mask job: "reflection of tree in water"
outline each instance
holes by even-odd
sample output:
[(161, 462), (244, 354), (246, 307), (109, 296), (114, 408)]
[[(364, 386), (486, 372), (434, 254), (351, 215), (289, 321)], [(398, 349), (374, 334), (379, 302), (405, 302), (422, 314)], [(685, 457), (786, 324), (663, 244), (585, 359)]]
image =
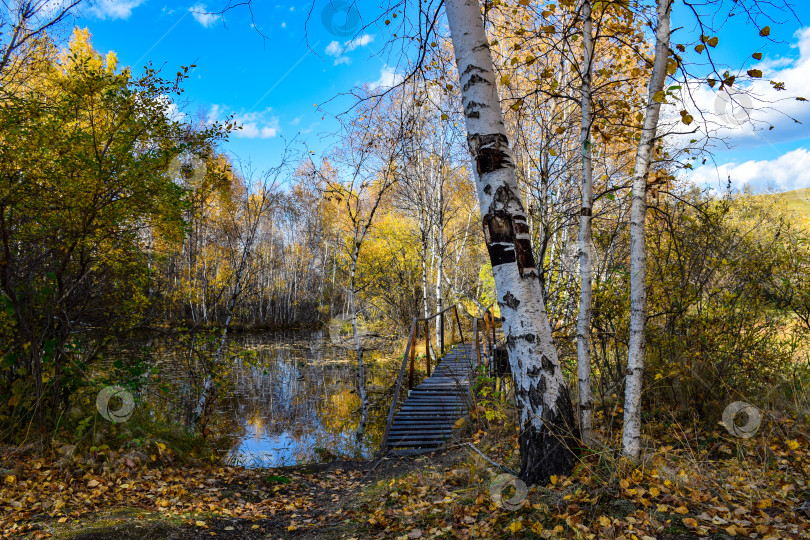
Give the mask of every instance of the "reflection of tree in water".
[(256, 450), (268, 452), (267, 460), (277, 465), (280, 459), (287, 463), (329, 457), (333, 455), (353, 455), (357, 450), (352, 438), (357, 422), (357, 411), (360, 404), (354, 389), (355, 368), (345, 351), (329, 346), (328, 342), (311, 338), (269, 343), (265, 340), (247, 339), (242, 346), (257, 352), (255, 365), (241, 364), (233, 368), (234, 392), (223, 406), (233, 417), (243, 419), (246, 429), (254, 444), (246, 443), (238, 450), (255, 458)]
[[(357, 450), (353, 437), (359, 417), (360, 401), (356, 393), (356, 362), (345, 348), (337, 347), (322, 333), (279, 334), (258, 336), (236, 335), (229, 339), (228, 352), (231, 362), (220, 374), (222, 384), (212, 404), (208, 421), (209, 435), (224, 452), (234, 456), (235, 461), (249, 465), (275, 465), (328, 459), (332, 456), (353, 456)], [(160, 375), (148, 381), (138, 399), (148, 406), (153, 418), (180, 423), (184, 420), (186, 404), (194, 400), (193, 381), (200, 368), (187, 346), (174, 340), (155, 340), (150, 351), (161, 368)], [(391, 386), (384, 373), (372, 363), (368, 379), (372, 400), (376, 389)], [(367, 433), (370, 449), (379, 439), (383, 427), (370, 424)], [(210, 353), (203, 345), (195, 355)], [(372, 417), (383, 418), (384, 414), (372, 410)], [(385, 410), (389, 402), (382, 398)]]

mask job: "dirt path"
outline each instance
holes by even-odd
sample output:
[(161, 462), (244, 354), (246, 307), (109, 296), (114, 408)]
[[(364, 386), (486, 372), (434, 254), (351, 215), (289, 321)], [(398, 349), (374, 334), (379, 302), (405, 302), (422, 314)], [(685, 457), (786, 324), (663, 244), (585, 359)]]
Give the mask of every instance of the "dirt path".
[(136, 540), (224, 538), (230, 539), (287, 538), (325, 539), (363, 537), (369, 523), (358, 517), (360, 504), (374, 501), (373, 485), (383, 479), (396, 477), (418, 469), (451, 466), (461, 455), (451, 449), (415, 457), (393, 457), (372, 461), (342, 461), (317, 465), (271, 469), (213, 469), (210, 477), (204, 479), (205, 471), (190, 470), (182, 474), (138, 475), (138, 482), (151, 482), (149, 491), (130, 497), (120, 497), (120, 491), (111, 488), (102, 499), (93, 501), (98, 510), (83, 511), (79, 508), (69, 508), (68, 517), (32, 519), (24, 536), (30, 538), (50, 537), (75, 540)]

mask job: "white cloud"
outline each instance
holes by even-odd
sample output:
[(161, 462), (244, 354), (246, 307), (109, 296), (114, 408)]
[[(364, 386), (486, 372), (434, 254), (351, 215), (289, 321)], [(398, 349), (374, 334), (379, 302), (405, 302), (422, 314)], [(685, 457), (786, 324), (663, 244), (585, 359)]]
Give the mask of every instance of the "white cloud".
[(396, 68), (386, 65), (380, 69), (380, 78), (376, 81), (368, 83), (369, 88), (373, 91), (376, 90), (386, 90), (401, 82), (403, 78), (401, 74), (396, 73)]
[(368, 34), (363, 34), (354, 39), (350, 41), (345, 43), (346, 52), (351, 52), (359, 47), (369, 45), (374, 39), (374, 35)]
[[(740, 148), (767, 145), (802, 139), (808, 136), (806, 124), (810, 123), (810, 102), (796, 101), (795, 96), (807, 97), (807, 82), (810, 78), (810, 27), (798, 31), (795, 35), (797, 42), (792, 46), (799, 51), (798, 58), (768, 58), (752, 65), (747, 65), (745, 69), (760, 69), (763, 74), (762, 78), (734, 85), (730, 91), (711, 89), (705, 84), (692, 83), (692, 98), (695, 104), (687, 104), (686, 108), (692, 111), (695, 107), (701, 112), (692, 114), (699, 123), (705, 119), (706, 125), (700, 127), (700, 134), (705, 135), (707, 128), (714, 137), (724, 138), (729, 144)], [(680, 131), (684, 126), (680, 123), (680, 116), (671, 107), (666, 116), (670, 127), (680, 125)], [(786, 90), (776, 91), (769, 81), (784, 82)]]
[(101, 19), (127, 19), (132, 15), (132, 10), (144, 3), (147, 0), (99, 0), (88, 10), (92, 15)]
[(213, 13), (209, 13), (206, 4), (199, 3), (189, 8), (189, 10), (196, 21), (204, 27), (209, 28), (217, 22), (221, 20), (221, 16)]
[(332, 41), (326, 46), (325, 51), (327, 55), (335, 57), (334, 65), (347, 64), (347, 65), (351, 63), (351, 59), (345, 55), (361, 47), (365, 46), (374, 41), (374, 35), (368, 34), (362, 34), (354, 39), (343, 43), (336, 41)]
[(325, 54), (332, 56), (337, 56), (341, 54), (341, 44), (337, 41), (331, 41), (325, 49)]
[(235, 115), (235, 122), (243, 128), (237, 131), (233, 134), (238, 138), (259, 139), (264, 139), (276, 137), (279, 132), (279, 118), (270, 114), (271, 109), (264, 110), (266, 111), (240, 114)]
[(772, 187), (779, 191), (787, 191), (805, 188), (810, 188), (810, 150), (803, 148), (798, 148), (773, 160), (747, 161), (739, 164), (731, 163), (724, 164), (717, 167), (705, 165), (697, 168), (689, 177), (694, 182), (702, 186), (706, 186), (719, 190), (724, 188), (729, 177), (733, 188), (740, 189), (747, 184), (757, 189), (762, 189)]

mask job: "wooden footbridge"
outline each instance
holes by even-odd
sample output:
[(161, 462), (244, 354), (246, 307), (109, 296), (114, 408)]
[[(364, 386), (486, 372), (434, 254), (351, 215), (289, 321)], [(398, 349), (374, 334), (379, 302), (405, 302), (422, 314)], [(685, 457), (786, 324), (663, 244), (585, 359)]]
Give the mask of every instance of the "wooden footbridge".
[[(457, 308), (453, 306), (429, 317), (414, 319), (409, 339), (397, 381), (380, 450), (382, 454), (391, 451), (399, 455), (404, 455), (431, 451), (442, 446), (451, 435), (456, 421), (467, 413), (472, 403), (471, 387), (474, 380), (476, 367), (491, 357), (494, 344), (494, 322), (488, 309), (483, 319), (473, 319), (473, 343), (465, 343), (462, 327)], [(424, 322), (426, 379), (414, 386), (414, 375), (416, 332), (419, 325)], [(430, 322), (438, 317), (439, 321), (437, 336), (441, 357), (431, 374)], [(451, 346), (446, 355), (444, 335), (445, 317), (452, 311), (451, 322), (451, 344), (455, 339), (455, 328), (459, 331), (460, 343)], [(409, 363), (408, 396), (401, 396), (404, 374)], [(480, 320), (484, 323), (485, 329), (482, 351), (479, 327)]]

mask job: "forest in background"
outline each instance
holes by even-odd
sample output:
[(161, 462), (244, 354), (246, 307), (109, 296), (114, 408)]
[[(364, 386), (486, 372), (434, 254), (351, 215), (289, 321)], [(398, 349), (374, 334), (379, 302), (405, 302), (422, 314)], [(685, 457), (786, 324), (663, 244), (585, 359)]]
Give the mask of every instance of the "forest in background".
[[(457, 303), (475, 317), (498, 300), (465, 129), (465, 119), (449, 35), (424, 44), (419, 74), (384, 92), (369, 87), (357, 89), (358, 103), (341, 117), (340, 144), (318, 157), (291, 144), (275, 169), (260, 172), (227, 156), (220, 145), (239, 127), (231, 118), (220, 124), (201, 111), (193, 121), (175, 114), (189, 65), (172, 74), (150, 69), (139, 75), (93, 49), (89, 32), (76, 28), (65, 45), (44, 31), (2, 61), (0, 104), (0, 302), (0, 422), (7, 445), (40, 439), (68, 442), (84, 418), (65, 414), (76, 406), (90, 411), (101, 379), (89, 375), (110, 350), (124, 349), (156, 330), (189, 337), (201, 355), (192, 391), (183, 397), (189, 432), (201, 431), (225, 361), (224, 338), (232, 329), (258, 330), (324, 326), (335, 319), (363, 324), (382, 334), (404, 337), (412, 320)], [(574, 2), (520, 2), (489, 4), (487, 27), (504, 116), (544, 305), (567, 386), (577, 390), (577, 325), (581, 299), (583, 118), (580, 101), (583, 77), (590, 78), (593, 112), (589, 140), (592, 168), (592, 301), (587, 325), (597, 443), (614, 444), (620, 430), (631, 337), (631, 211), (637, 147), (644, 125), (654, 52), (643, 17), (619, 2), (598, 3), (593, 12), (600, 28), (589, 75), (577, 61), (581, 18)], [(647, 304), (642, 413), (644, 424), (675, 423), (713, 427), (730, 401), (753, 400), (762, 411), (807, 411), (810, 370), (810, 218), (786, 198), (744, 191), (709, 192), (691, 184), (689, 174), (705, 142), (674, 136), (655, 140), (644, 192)], [(123, 368), (134, 394), (153, 366), (135, 353)], [(674, 131), (697, 121), (686, 108), (662, 119), (663, 130)], [(684, 97), (674, 85), (654, 94), (654, 101), (679, 104)], [(663, 68), (672, 76), (682, 68), (675, 44)], [(486, 417), (508, 423), (516, 412), (494, 399), (489, 406), (508, 409)], [(356, 345), (360, 393), (364, 393), (363, 345)], [(710, 50), (718, 38), (701, 34), (695, 47)]]
[[(218, 123), (204, 110), (180, 115), (190, 65), (136, 72), (94, 49), (89, 31), (66, 24), (73, 2), (55, 13), (28, 1), (4, 20), (0, 78), (0, 430), (5, 462), (2, 498), (8, 530), (41, 514), (58, 520), (81, 519), (89, 500), (124, 499), (158, 512), (198, 512), (201, 498), (192, 473), (156, 480), (150, 467), (182, 465), (202, 478), (224, 457), (210, 419), (230, 390), (226, 375), (237, 361), (251, 367), (252, 358), (229, 349), (229, 333), (308, 328), (338, 329), (355, 367), (357, 438), (368, 437), (370, 363), (392, 372), (402, 358), (379, 358), (360, 334), (384, 336), (401, 345), (414, 320), (456, 305), (476, 318), (492, 307), (503, 318), (512, 376), (506, 387), (481, 373), (470, 418), (457, 426), (478, 453), (458, 468), (376, 484), (351, 531), (387, 537), (392, 533), (445, 535), (444, 522), (474, 537), (476, 529), (514, 535), (525, 528), (541, 536), (685, 533), (780, 534), (806, 514), (810, 306), (810, 193), (765, 193), (703, 190), (689, 179), (697, 163), (710, 159), (715, 126), (698, 110), (697, 86), (719, 92), (760, 81), (782, 92), (784, 84), (764, 81), (760, 70), (717, 66), (711, 56), (723, 32), (708, 25), (679, 44), (664, 36), (673, 2), (499, 0), (479, 5), (448, 0), (450, 28), (398, 8), (381, 17), (413, 17), (420, 32), (409, 72), (393, 88), (357, 87), (333, 147), (319, 156), (292, 140), (274, 168), (260, 172), (225, 153), (224, 144), (240, 127), (232, 117)], [(183, 372), (181, 390), (163, 390), (164, 406), (157, 414), (138, 413), (126, 427), (95, 431), (95, 399), (107, 384), (121, 385), (137, 397), (172, 370)], [(486, 484), (493, 464), (546, 497), (514, 515), (488, 502)], [(263, 504), (280, 513), (312, 506), (282, 502), (273, 493), (254, 507), (237, 493), (205, 508), (257, 519)], [(287, 477), (222, 468), (213, 482), (287, 484)], [(757, 23), (775, 3), (731, 2), (752, 21), (752, 39), (768, 39), (770, 27)], [(422, 503), (428, 488), (454, 494), (461, 511), (433, 512)], [(729, 406), (740, 403), (761, 415), (753, 434), (741, 430), (755, 417), (725, 419)], [(128, 479), (138, 475), (157, 492), (132, 496)], [(165, 339), (179, 350), (170, 367), (157, 359)], [(458, 28), (482, 34), (484, 46), (468, 47)], [(493, 64), (491, 70), (469, 63), (464, 46)], [(633, 503), (607, 512), (603, 497)], [(473, 132), (494, 113), (492, 133)], [(48, 486), (52, 479), (66, 493), (54, 501)], [(293, 513), (286, 532), (305, 529)], [(514, 254), (506, 276), (502, 245)], [(708, 62), (689, 64), (687, 47)], [(315, 479), (308, 477), (287, 488), (291, 494)], [(142, 463), (131, 460), (135, 450), (149, 452)], [(393, 502), (379, 509), (377, 495)], [(455, 495), (460, 484), (474, 495)]]

